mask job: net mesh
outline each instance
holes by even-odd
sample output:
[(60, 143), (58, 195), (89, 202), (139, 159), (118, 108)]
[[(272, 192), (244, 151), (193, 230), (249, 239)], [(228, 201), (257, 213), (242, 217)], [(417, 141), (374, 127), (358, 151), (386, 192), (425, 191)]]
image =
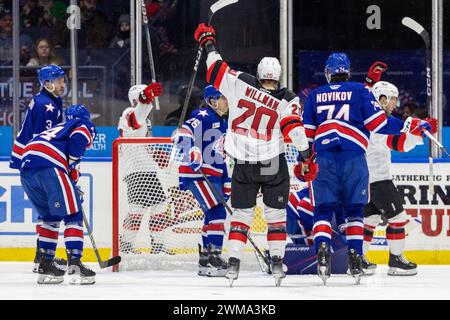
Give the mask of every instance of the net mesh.
[[(117, 144), (117, 179), (118, 198), (116, 202), (118, 215), (114, 222), (118, 225), (119, 234), (115, 237), (122, 260), (118, 270), (193, 270), (197, 269), (198, 253), (198, 245), (201, 241), (201, 237), (204, 215), (192, 192), (179, 190), (178, 166), (182, 155), (175, 155), (174, 161), (170, 161), (173, 144), (169, 142), (156, 142), (150, 138), (145, 140), (129, 141)], [(254, 220), (250, 230), (253, 239), (261, 250), (267, 249), (266, 237), (267, 227), (265, 220), (261, 194), (257, 199)], [(297, 157), (298, 152), (292, 145), (287, 144), (286, 155), (291, 175), (291, 191), (297, 191), (304, 186), (292, 175), (292, 169)], [(242, 258), (248, 268), (257, 268), (253, 247), (248, 243)], [(225, 234), (223, 255), (226, 255), (226, 242), (227, 236)], [(227, 235), (230, 216), (228, 215), (225, 227)]]

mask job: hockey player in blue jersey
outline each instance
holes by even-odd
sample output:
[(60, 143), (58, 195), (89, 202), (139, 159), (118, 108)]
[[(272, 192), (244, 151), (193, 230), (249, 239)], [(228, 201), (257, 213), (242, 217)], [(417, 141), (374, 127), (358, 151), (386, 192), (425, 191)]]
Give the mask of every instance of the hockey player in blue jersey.
[[(11, 155), (10, 162), (11, 169), (20, 169), (21, 159), (23, 150), (28, 142), (37, 135), (44, 131), (49, 129), (55, 125), (61, 123), (63, 118), (63, 103), (61, 97), (65, 89), (65, 73), (59, 66), (53, 65), (47, 65), (38, 70), (38, 79), (41, 86), (41, 90), (31, 101), (21, 129), (16, 138)], [(33, 272), (37, 273), (40, 258), (38, 249), (36, 245), (36, 252), (34, 260), (34, 265)], [(55, 261), (59, 267), (65, 269), (67, 265), (67, 260), (55, 258)], [(36, 226), (36, 233), (39, 235), (41, 224), (40, 219)]]
[(180, 190), (190, 190), (198, 201), (205, 215), (204, 225), (202, 231), (203, 250), (199, 247), (199, 276), (224, 276), (228, 266), (221, 256), (225, 229), (224, 224), (226, 217), (226, 212), (224, 207), (201, 175), (200, 170), (207, 176), (218, 192), (222, 192), (225, 199), (229, 197), (231, 190), (231, 181), (225, 161), (223, 151), (224, 136), (227, 129), (228, 102), (226, 98), (212, 86), (207, 86), (204, 91), (204, 97), (208, 107), (193, 111), (190, 117), (177, 132), (178, 146), (185, 157), (179, 168), (180, 184)]
[(349, 271), (359, 285), (362, 272), (361, 261), (363, 238), (363, 209), (368, 200), (369, 174), (365, 155), (371, 132), (383, 134), (397, 134), (407, 132), (420, 135), (422, 129), (431, 130), (431, 126), (427, 122), (410, 118), (404, 123), (397, 119), (387, 116), (370, 91), (361, 83), (349, 82), (350, 72), (350, 61), (344, 53), (333, 53), (326, 62), (325, 75), (329, 84), (320, 87), (311, 92), (305, 104), (303, 120), (309, 142), (314, 144), (315, 155), (308, 159), (303, 159), (302, 164), (296, 167), (295, 174), (301, 178), (317, 170), (317, 177), (312, 183), (313, 205), (315, 209), (314, 216), (314, 241), (318, 255), (318, 274), (325, 284), (330, 275), (330, 254), (329, 247), (331, 236), (331, 227), (330, 222), (333, 215), (333, 209), (337, 203), (342, 202), (347, 223), (346, 231), (349, 259)]
[(83, 231), (82, 200), (77, 191), (76, 183), (79, 176), (77, 167), (85, 151), (92, 143), (95, 137), (95, 127), (90, 120), (90, 114), (84, 105), (75, 105), (65, 110), (66, 122), (57, 125), (33, 138), (23, 149), (21, 165), (21, 183), (28, 197), (42, 218), (42, 224), (39, 235), (39, 249), (41, 258), (38, 271), (38, 284), (55, 284), (63, 282), (65, 271), (55, 267), (54, 258), (57, 245), (60, 222), (64, 220), (65, 226), (64, 236), (68, 260), (68, 272), (70, 279), (70, 284), (95, 284), (95, 273), (84, 266), (81, 262), (83, 250)]

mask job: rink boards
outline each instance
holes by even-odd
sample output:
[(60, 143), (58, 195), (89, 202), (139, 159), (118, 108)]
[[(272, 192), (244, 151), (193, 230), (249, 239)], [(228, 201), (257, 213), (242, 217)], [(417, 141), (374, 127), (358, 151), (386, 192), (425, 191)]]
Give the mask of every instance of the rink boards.
[[(393, 179), (399, 191), (403, 196), (408, 214), (416, 220), (417, 228), (411, 231), (407, 238), (407, 257), (420, 264), (450, 264), (450, 163), (435, 163), (433, 168), (435, 192), (432, 200), (429, 193), (429, 167), (427, 163), (394, 163), (392, 169)], [(0, 261), (30, 261), (34, 257), (35, 238), (35, 222), (37, 215), (23, 191), (18, 173), (8, 168), (8, 162), (0, 160)], [(97, 245), (100, 249), (103, 257), (109, 256), (112, 240), (112, 174), (111, 161), (83, 161), (81, 169), (83, 174), (80, 180), (80, 184), (85, 193), (83, 206), (92, 226)], [(374, 262), (385, 263), (387, 258), (387, 251), (384, 228), (377, 228), (370, 255)], [(85, 238), (86, 251), (85, 256), (86, 261), (95, 261), (95, 257), (90, 247), (89, 239)], [(63, 248), (64, 244), (61, 240), (58, 247)]]

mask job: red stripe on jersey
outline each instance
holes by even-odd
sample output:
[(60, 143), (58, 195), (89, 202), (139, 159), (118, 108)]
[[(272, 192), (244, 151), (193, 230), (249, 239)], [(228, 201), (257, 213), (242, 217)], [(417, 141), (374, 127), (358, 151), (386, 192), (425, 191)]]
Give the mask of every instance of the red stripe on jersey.
[(57, 170), (63, 184), (63, 188), (64, 188), (63, 192), (65, 192), (69, 206), (70, 215), (71, 214), (77, 213), (76, 209), (75, 208), (75, 201), (73, 197), (72, 191), (69, 185), (68, 178), (66, 174), (59, 170)]
[(211, 209), (212, 208), (216, 205), (216, 203), (213, 197), (209, 192), (205, 185), (205, 182), (199, 180), (197, 184), (200, 189), (201, 192), (205, 199), (208, 203)]
[(81, 132), (85, 134), (87, 136), (88, 140), (88, 148), (92, 143), (92, 137), (89, 131), (85, 126), (77, 128), (76, 129), (72, 131), (71, 136), (74, 134), (78, 133), (76, 132)]
[(359, 133), (352, 129), (341, 125), (335, 122), (330, 123), (324, 124), (319, 127), (316, 132), (316, 135), (325, 134), (329, 131), (333, 130), (337, 130), (337, 131), (350, 136), (356, 139), (357, 140), (367, 148), (368, 146), (368, 142), (366, 138), (361, 136)]
[(209, 84), (210, 83), (212, 72), (213, 71), (215, 66), (218, 62), (219, 61), (217, 61), (213, 63), (207, 71), (207, 75), (206, 80)]
[(292, 205), (293, 207), (297, 209), (298, 205), (299, 205), (299, 201), (296, 196), (295, 194), (291, 193), (289, 196), (289, 201)]
[(316, 130), (305, 128), (305, 133), (308, 139), (309, 138), (314, 138), (316, 133)]
[(13, 145), (12, 151), (17, 154), (20, 155), (22, 155), (24, 151), (24, 149), (16, 145)]
[(24, 150), (24, 154), (28, 151), (36, 151), (44, 153), (61, 163), (61, 166), (66, 168), (67, 172), (68, 170), (68, 165), (66, 159), (62, 158), (58, 153), (49, 147), (45, 145), (41, 144), (36, 144), (28, 145)]
[(362, 226), (348, 226), (350, 227), (346, 227), (346, 235), (350, 235), (352, 236), (357, 235), (361, 235), (361, 237), (364, 233), (364, 230)]
[(138, 122), (135, 115), (134, 111), (132, 111), (126, 116), (128, 127), (132, 128), (132, 129), (136, 130), (140, 128), (141, 128), (141, 126)]
[(68, 228), (70, 229), (66, 229), (64, 233), (64, 237), (76, 237), (83, 238), (83, 231), (78, 229), (72, 228)]
[(39, 235), (42, 237), (53, 239), (58, 239), (58, 231), (53, 231), (46, 229), (42, 227), (40, 229)]
[(387, 120), (387, 117), (385, 113), (382, 113), (377, 117), (365, 125), (365, 126), (369, 131), (373, 131), (385, 121)]
[(221, 83), (228, 67), (227, 63), (223, 62), (218, 72), (218, 74), (214, 83), (214, 87), (219, 90)]
[(400, 135), (398, 142), (398, 151), (403, 152), (405, 152), (405, 144), (407, 136), (407, 135), (408, 134), (404, 133)]
[(280, 122), (280, 126), (282, 130), (283, 137), (286, 139), (291, 131), (295, 128), (299, 127), (303, 127), (302, 121), (301, 117), (297, 116), (290, 116), (283, 118)]
[(311, 204), (311, 203), (303, 199), (300, 202), (300, 207), (301, 207), (309, 211), (313, 212), (314, 208)]
[[(193, 171), (189, 166), (185, 165), (180, 165), (179, 169), (179, 173), (186, 174), (199, 174), (199, 172)], [(222, 172), (217, 171), (213, 169), (207, 168), (202, 168), (202, 171), (208, 176), (218, 176), (216, 177), (222, 176)]]

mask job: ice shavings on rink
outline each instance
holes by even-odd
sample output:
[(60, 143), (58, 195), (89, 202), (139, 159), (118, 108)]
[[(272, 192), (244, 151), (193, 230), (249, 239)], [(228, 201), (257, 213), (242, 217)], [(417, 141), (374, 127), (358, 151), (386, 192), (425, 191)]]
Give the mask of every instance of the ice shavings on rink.
[(349, 299), (450, 299), (450, 266), (418, 266), (418, 276), (412, 277), (393, 277), (387, 276), (387, 266), (379, 266), (376, 275), (363, 278), (360, 286), (355, 286), (353, 278), (345, 275), (332, 276), (324, 287), (321, 280), (316, 276), (288, 276), (283, 282), (281, 287), (275, 289), (273, 277), (256, 272), (241, 272), (233, 287), (229, 288), (227, 278), (200, 278), (193, 272), (148, 271), (142, 272), (129, 272), (113, 273), (108, 270), (100, 270), (96, 264), (89, 264), (97, 273), (96, 279), (97, 283), (91, 286), (68, 286), (67, 279), (63, 285), (40, 285), (36, 284), (37, 276), (31, 272), (32, 263), (13, 263), (5, 262), (0, 264), (0, 300), (11, 299), (49, 299), (53, 300), (64, 299), (106, 299), (193, 300), (241, 300), (249, 299), (260, 300)]

